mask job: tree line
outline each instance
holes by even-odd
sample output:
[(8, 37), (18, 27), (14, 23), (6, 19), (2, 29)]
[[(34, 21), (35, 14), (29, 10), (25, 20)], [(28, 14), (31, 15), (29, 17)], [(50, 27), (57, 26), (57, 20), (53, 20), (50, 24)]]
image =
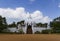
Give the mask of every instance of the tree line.
[[(17, 27), (18, 23), (19, 24), (24, 26), (24, 20), (19, 22), (17, 22), (17, 25), (14, 21), (12, 24), (7, 24), (6, 18), (1, 16), (0, 17), (0, 32), (1, 32), (5, 29), (9, 27)], [(50, 32), (49, 31), (52, 33), (60, 33), (60, 17), (56, 17), (58, 18), (52, 19), (54, 20), (50, 22), (50, 27), (51, 29), (50, 30), (46, 30), (46, 32)], [(40, 23), (36, 23), (36, 26), (43, 27), (47, 27), (48, 24), (46, 23), (44, 24)], [(44, 30), (43, 32), (45, 32)]]

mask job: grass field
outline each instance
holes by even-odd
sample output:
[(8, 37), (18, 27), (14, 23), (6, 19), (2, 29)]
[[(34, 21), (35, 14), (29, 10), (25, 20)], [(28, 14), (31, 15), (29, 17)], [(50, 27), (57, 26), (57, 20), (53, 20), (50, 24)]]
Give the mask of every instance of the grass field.
[(0, 41), (60, 41), (60, 35), (58, 34), (0, 34)]

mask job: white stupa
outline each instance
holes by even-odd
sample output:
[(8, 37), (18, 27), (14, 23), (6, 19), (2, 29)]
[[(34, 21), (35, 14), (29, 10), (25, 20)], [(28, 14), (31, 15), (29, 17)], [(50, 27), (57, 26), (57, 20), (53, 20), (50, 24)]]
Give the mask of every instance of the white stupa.
[[(27, 17), (24, 23), (25, 26), (20, 26), (22, 25), (18, 24), (18, 28), (17, 31), (18, 33), (21, 28), (25, 33), (30, 32), (35, 33), (33, 32), (40, 31), (41, 32), (43, 30), (48, 29), (50, 28), (42, 27), (36, 27), (35, 24), (36, 24), (35, 21), (34, 22), (31, 16), (31, 14), (28, 14), (28, 19)], [(26, 28), (31, 29), (27, 27), (31, 26), (31, 27), (32, 30), (28, 31), (30, 30), (26, 30), (28, 29)]]
[(29, 13), (29, 18), (28, 16), (26, 23), (27, 21), (28, 25), (31, 25), (32, 23), (32, 18), (30, 14)]

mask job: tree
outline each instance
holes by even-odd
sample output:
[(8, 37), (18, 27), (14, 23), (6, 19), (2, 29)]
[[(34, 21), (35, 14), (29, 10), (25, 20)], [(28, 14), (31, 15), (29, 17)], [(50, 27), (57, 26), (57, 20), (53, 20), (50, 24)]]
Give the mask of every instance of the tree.
[(5, 16), (4, 19), (1, 15), (0, 18), (0, 32), (3, 32), (1, 31), (7, 28), (7, 24)]
[(45, 34), (51, 34), (51, 30), (49, 29), (45, 29), (47, 30), (42, 30), (42, 32), (40, 33)]
[(19, 24), (22, 26), (24, 26), (24, 22), (26, 21), (23, 20), (19, 22), (17, 22), (17, 26)]
[(50, 26), (51, 26), (54, 33), (55, 33), (59, 32), (60, 34), (60, 22), (50, 22)]
[(40, 27), (42, 27), (42, 23), (37, 23), (36, 25)]
[(40, 34), (40, 31), (37, 31), (33, 34)]
[(8, 25), (8, 27), (17, 27), (17, 26), (14, 21), (13, 23)]
[(51, 22), (50, 23), (50, 27), (52, 27), (52, 31), (55, 33), (60, 33), (60, 17), (57, 18), (56, 18)]
[(36, 25), (40, 27), (47, 27), (47, 23), (41, 24), (43, 23), (37, 23)]

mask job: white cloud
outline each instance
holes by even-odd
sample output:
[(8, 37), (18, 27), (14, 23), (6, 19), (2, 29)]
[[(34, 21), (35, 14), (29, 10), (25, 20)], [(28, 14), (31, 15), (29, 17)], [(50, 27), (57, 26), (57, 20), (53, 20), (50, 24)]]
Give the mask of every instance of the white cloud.
[[(8, 20), (12, 21), (16, 21), (15, 20), (12, 19), (16, 19), (17, 22), (19, 20), (25, 20), (27, 21), (30, 15), (32, 21), (38, 22), (47, 23), (51, 20), (48, 16), (43, 16), (42, 12), (38, 10), (35, 11), (31, 13), (25, 11), (25, 8), (21, 7), (15, 9), (7, 8), (0, 8), (0, 15), (2, 15), (2, 16), (7, 18), (7, 22)], [(17, 20), (17, 19), (18, 19), (18, 20)]]
[(60, 7), (60, 2), (58, 5), (59, 9)]
[(35, 2), (37, 0), (28, 0), (31, 2), (28, 4), (31, 4)]
[(28, 1), (34, 2), (36, 0), (30, 0)]
[(58, 7), (60, 8), (60, 4)]

